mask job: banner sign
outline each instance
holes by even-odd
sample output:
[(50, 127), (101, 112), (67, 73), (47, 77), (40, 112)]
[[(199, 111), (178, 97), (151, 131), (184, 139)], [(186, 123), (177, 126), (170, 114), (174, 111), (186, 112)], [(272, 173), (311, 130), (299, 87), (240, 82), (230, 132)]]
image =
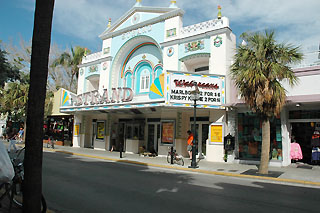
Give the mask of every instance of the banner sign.
[(170, 87), (168, 92), (169, 98), (169, 103), (179, 103), (183, 104), (190, 103), (194, 102), (191, 99), (190, 92), (195, 90), (194, 82), (196, 82), (200, 93), (200, 97), (198, 101), (197, 99), (197, 104), (206, 105), (220, 105), (224, 104), (225, 97), (224, 88), (224, 77), (216, 76), (189, 74), (184, 73), (180, 74), (174, 73), (170, 73)]
[(175, 122), (174, 120), (170, 120), (168, 121), (162, 121), (161, 124), (161, 145), (163, 145), (174, 146), (175, 136)]
[(223, 144), (224, 136), (224, 123), (222, 123), (216, 122), (218, 123), (214, 123), (210, 124), (209, 135), (209, 144)]

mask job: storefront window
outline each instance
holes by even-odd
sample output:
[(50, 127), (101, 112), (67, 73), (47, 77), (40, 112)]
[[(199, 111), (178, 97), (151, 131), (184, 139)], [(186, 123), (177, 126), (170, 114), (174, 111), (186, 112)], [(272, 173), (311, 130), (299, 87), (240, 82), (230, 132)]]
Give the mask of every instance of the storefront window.
[(144, 123), (135, 121), (136, 122), (128, 122), (126, 126), (126, 137), (127, 139), (142, 140), (144, 139)]
[[(238, 132), (239, 154), (239, 158), (242, 159), (255, 160), (259, 160), (261, 155), (262, 135), (262, 123), (261, 119), (252, 113), (238, 113)], [(279, 118), (272, 118), (270, 121), (270, 158), (277, 160), (282, 160), (282, 146), (281, 127), (281, 123)]]

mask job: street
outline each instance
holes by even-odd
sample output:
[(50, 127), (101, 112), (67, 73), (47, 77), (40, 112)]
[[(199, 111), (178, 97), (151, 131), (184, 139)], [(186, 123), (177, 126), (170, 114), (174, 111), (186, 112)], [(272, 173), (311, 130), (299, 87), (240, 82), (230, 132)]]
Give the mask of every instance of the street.
[(261, 181), (203, 174), (150, 167), (88, 158), (59, 153), (44, 152), (43, 171), (43, 191), (50, 209), (56, 212), (179, 212), (269, 212), (319, 212), (320, 189), (315, 187), (306, 187), (280, 184)]

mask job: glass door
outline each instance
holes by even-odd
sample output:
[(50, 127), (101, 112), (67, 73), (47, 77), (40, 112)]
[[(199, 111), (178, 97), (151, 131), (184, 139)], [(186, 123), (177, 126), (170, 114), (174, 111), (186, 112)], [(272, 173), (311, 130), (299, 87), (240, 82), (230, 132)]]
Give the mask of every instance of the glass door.
[[(197, 150), (197, 154), (199, 153), (203, 153), (201, 154), (206, 155), (206, 141), (208, 138), (209, 128), (209, 124), (207, 123), (202, 123), (204, 122), (198, 123), (197, 121), (196, 128), (196, 133), (194, 134), (196, 138), (196, 140), (198, 144)], [(191, 132), (194, 132), (194, 125), (192, 122), (191, 127)]]
[(158, 153), (158, 142), (160, 138), (160, 124), (158, 123), (149, 123), (148, 126), (148, 137), (147, 150), (152, 153)]
[(123, 152), (124, 150), (125, 152), (125, 123), (119, 123), (118, 132), (118, 140), (116, 142), (116, 149), (120, 151), (121, 147)]
[(92, 122), (92, 135), (90, 147), (93, 148), (94, 148), (94, 142), (96, 137), (97, 131), (97, 123), (96, 122)]

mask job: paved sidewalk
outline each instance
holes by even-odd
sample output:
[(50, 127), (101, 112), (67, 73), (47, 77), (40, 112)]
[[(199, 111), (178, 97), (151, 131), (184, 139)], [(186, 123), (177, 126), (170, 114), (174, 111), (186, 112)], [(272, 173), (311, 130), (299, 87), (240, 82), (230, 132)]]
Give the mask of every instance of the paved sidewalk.
[(205, 160), (201, 160), (199, 163), (199, 168), (195, 169), (187, 168), (191, 165), (190, 159), (184, 158), (185, 165), (183, 166), (168, 164), (166, 157), (145, 157), (134, 154), (123, 153), (123, 158), (120, 158), (120, 152), (113, 152), (102, 150), (97, 150), (86, 148), (79, 148), (63, 146), (56, 146), (56, 149), (43, 149), (46, 151), (51, 151), (73, 155), (112, 161), (130, 163), (158, 167), (180, 170), (203, 173), (217, 175), (229, 176), (245, 178), (263, 179), (271, 181), (310, 185), (316, 186), (320, 187), (320, 166), (296, 163), (298, 164), (292, 164), (287, 167), (269, 167), (269, 176), (262, 176), (257, 173), (257, 165), (251, 165), (232, 163), (219, 163), (209, 162)]

